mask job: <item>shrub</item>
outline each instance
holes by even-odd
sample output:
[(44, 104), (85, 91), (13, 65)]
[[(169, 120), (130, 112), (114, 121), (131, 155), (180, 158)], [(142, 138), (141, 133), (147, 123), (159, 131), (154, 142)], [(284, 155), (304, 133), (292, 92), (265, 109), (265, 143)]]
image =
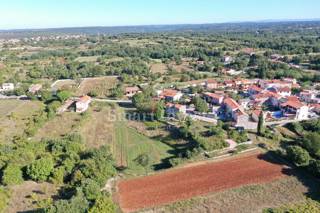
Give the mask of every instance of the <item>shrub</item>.
[(87, 200), (91, 200), (92, 201), (96, 199), (100, 196), (101, 196), (101, 193), (99, 184), (93, 180), (89, 179), (85, 179), (82, 183), (82, 190)]
[(6, 208), (9, 202), (10, 195), (9, 190), (2, 187), (0, 187), (0, 212), (4, 212), (4, 211)]
[(50, 175), (54, 168), (54, 163), (51, 157), (45, 157), (35, 161), (30, 165), (27, 168), (27, 174), (32, 180), (39, 181), (46, 181)]
[(112, 213), (116, 212), (116, 207), (114, 203), (113, 203), (111, 198), (109, 197), (99, 197), (95, 202), (95, 203), (89, 211), (89, 213), (101, 213), (103, 212), (108, 213)]
[(309, 153), (304, 149), (299, 146), (289, 146), (287, 149), (287, 154), (290, 159), (298, 166), (308, 166), (309, 164), (310, 158), (311, 160)]
[(2, 179), (2, 183), (5, 185), (15, 185), (19, 184), (23, 182), (23, 175), (21, 170), (19, 166), (9, 164), (4, 170), (3, 173)]

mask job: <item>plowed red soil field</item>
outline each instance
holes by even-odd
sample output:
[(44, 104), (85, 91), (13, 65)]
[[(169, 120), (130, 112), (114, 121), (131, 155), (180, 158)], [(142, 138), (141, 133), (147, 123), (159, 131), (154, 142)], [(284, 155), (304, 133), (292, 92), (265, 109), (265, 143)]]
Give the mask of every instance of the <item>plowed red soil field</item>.
[(255, 154), (248, 156), (195, 166), (171, 170), (154, 175), (145, 177), (120, 181), (118, 184), (118, 197), (121, 209), (125, 212), (133, 212), (144, 208), (148, 208), (169, 203), (180, 200), (188, 199), (195, 196), (204, 195), (209, 193), (250, 184), (265, 183), (286, 176), (284, 166), (272, 163), (268, 160), (264, 160), (265, 156)]

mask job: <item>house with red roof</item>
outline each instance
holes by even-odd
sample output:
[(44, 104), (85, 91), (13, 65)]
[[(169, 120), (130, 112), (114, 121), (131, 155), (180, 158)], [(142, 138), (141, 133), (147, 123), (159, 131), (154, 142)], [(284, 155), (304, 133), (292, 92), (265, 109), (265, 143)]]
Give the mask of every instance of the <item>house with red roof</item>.
[(91, 97), (86, 95), (87, 96), (82, 96), (76, 103), (76, 112), (78, 113), (82, 113), (86, 111), (88, 109), (89, 105), (91, 102), (92, 101)]
[(258, 94), (262, 92), (263, 90), (263, 89), (255, 85), (253, 85), (249, 87), (247, 91), (248, 91), (248, 93), (250, 96)]
[(218, 82), (216, 80), (212, 79), (208, 79), (205, 83), (205, 87), (210, 90), (211, 89), (217, 89), (218, 87)]
[(226, 98), (225, 100), (224, 98), (223, 104), (225, 115), (225, 116), (227, 119), (231, 119), (236, 122), (243, 116), (248, 117), (248, 116), (244, 111), (243, 109), (234, 99), (230, 98)]
[(165, 112), (167, 117), (176, 117), (178, 113), (186, 114), (186, 105), (176, 104), (168, 103), (166, 104), (166, 108)]
[(160, 97), (164, 98), (165, 100), (170, 102), (170, 101), (172, 102), (179, 101), (183, 95), (180, 91), (172, 89), (165, 89), (160, 93)]
[(224, 97), (224, 96), (219, 94), (213, 93), (206, 92), (208, 93), (204, 93), (204, 97), (207, 102), (211, 104), (217, 105), (221, 105), (223, 101)]
[(126, 87), (125, 90), (125, 95), (128, 97), (132, 97), (136, 94), (140, 92), (141, 92), (140, 88), (136, 86), (132, 86), (134, 87)]
[(288, 97), (288, 99), (284, 102), (280, 104), (280, 107), (283, 114), (289, 117), (293, 116), (295, 120), (303, 120), (308, 118), (309, 114), (309, 107), (300, 102), (297, 97), (291, 96), (293, 97)]

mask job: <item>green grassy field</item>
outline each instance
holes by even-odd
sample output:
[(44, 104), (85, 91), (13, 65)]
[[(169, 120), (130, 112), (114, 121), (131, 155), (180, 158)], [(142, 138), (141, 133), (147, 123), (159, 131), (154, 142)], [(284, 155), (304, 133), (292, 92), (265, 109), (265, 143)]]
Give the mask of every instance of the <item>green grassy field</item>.
[(139, 155), (143, 154), (147, 154), (150, 159), (150, 165), (147, 172), (152, 172), (155, 165), (161, 164), (163, 159), (171, 157), (170, 150), (173, 149), (169, 146), (159, 141), (153, 140), (139, 133), (134, 129), (127, 127), (124, 122), (117, 122), (114, 129), (115, 131), (115, 153), (117, 160), (117, 162), (127, 167), (125, 173), (130, 175), (137, 174), (145, 174), (145, 168), (144, 168), (136, 163), (135, 160)]

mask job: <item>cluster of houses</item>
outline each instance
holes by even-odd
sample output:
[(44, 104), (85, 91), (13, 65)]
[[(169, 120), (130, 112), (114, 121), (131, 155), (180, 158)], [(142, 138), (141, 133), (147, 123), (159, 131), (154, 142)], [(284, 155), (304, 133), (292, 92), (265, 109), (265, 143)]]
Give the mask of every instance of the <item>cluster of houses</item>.
[[(227, 121), (232, 121), (235, 126), (241, 126), (247, 129), (253, 129), (257, 124), (259, 117), (262, 113), (266, 121), (270, 122), (286, 120), (305, 120), (310, 118), (320, 112), (320, 104), (319, 91), (315, 90), (303, 90), (295, 94), (291, 93), (295, 87), (299, 90), (300, 86), (295, 79), (285, 78), (280, 80), (276, 79), (272, 80), (252, 79), (236, 79), (219, 82), (214, 79), (191, 81), (187, 83), (187, 87), (182, 89), (165, 89), (157, 91), (157, 98), (165, 100), (166, 104), (166, 115), (169, 117), (175, 117), (179, 113), (192, 115), (193, 114), (208, 116)], [(191, 101), (193, 96), (198, 96), (207, 102), (210, 112), (203, 114), (196, 112), (195, 108)], [(196, 86), (202, 87), (204, 92), (200, 94), (192, 94), (189, 89)], [(236, 94), (237, 100), (231, 97), (230, 93)]]

